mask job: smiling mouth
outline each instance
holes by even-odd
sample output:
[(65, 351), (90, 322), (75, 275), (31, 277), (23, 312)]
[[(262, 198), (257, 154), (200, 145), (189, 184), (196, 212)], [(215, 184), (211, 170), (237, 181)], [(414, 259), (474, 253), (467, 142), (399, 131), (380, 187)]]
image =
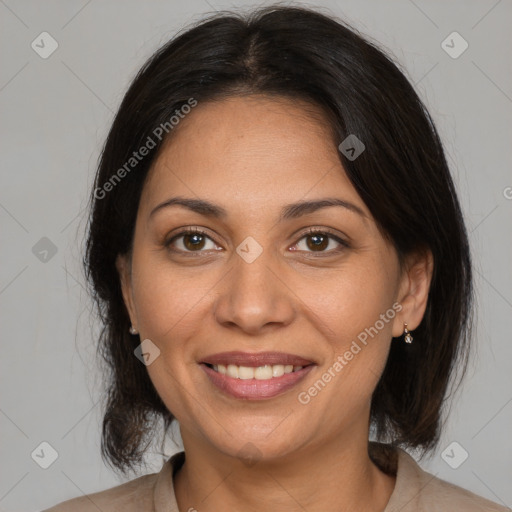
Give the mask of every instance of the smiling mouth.
[(229, 364), (216, 364), (204, 362), (200, 364), (211, 384), (225, 395), (235, 399), (252, 400), (267, 400), (282, 394), (296, 386), (317, 366), (313, 363), (302, 366), (295, 365), (269, 364), (258, 366), (248, 366)]
[(234, 379), (248, 380), (252, 379), (261, 380), (269, 380), (269, 379), (282, 377), (283, 375), (293, 373), (299, 371), (305, 366), (284, 365), (279, 364), (275, 365), (266, 365), (255, 367), (242, 366), (231, 364), (227, 365), (217, 364), (212, 364), (204, 363), (204, 364), (218, 373)]
[(254, 400), (262, 400), (272, 398), (283, 393), (297, 385), (318, 365), (314, 360), (294, 354), (273, 351), (257, 352), (232, 351), (206, 355), (200, 359), (200, 365), (212, 385), (226, 395), (237, 399)]

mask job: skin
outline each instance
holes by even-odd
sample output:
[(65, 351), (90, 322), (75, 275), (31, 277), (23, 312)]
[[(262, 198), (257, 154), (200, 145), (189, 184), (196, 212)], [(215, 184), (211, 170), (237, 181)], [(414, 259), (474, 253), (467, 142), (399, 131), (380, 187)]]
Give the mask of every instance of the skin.
[[(427, 252), (410, 255), (401, 271), (395, 249), (380, 233), (371, 214), (348, 179), (322, 113), (300, 102), (255, 95), (199, 104), (180, 124), (152, 167), (142, 193), (137, 217), (132, 258), (120, 255), (117, 261), (125, 302), (133, 325), (139, 330), (141, 340), (150, 339), (161, 353), (147, 368), (155, 388), (179, 422), (187, 460), (173, 480), (179, 509), (255, 511), (259, 510), (314, 511), (383, 510), (393, 490), (396, 479), (383, 473), (369, 458), (367, 450), (371, 395), (384, 368), (393, 336), (402, 336), (405, 321), (412, 332), (419, 325), (425, 310), (432, 272), (432, 256)], [(312, 371), (296, 387), (271, 399), (251, 401), (228, 397), (213, 386), (198, 363), (205, 355), (232, 350), (251, 352), (276, 351), (295, 354), (317, 362)], [(306, 406), (298, 402), (297, 394), (310, 388), (359, 335), (397, 302), (403, 307)], [(294, 219), (279, 221), (280, 209), (291, 202), (336, 197), (360, 207), (364, 216), (344, 207), (327, 207)], [(154, 207), (174, 196), (204, 199), (223, 207), (228, 213), (224, 219), (211, 218), (178, 205), (161, 209), (150, 217)], [(350, 244), (347, 248), (332, 238), (318, 250), (304, 232), (309, 228), (328, 229)], [(247, 263), (235, 250), (250, 235), (264, 250), (253, 262)], [(197, 226), (208, 233), (198, 247), (182, 235), (167, 248), (164, 243), (184, 228)], [(249, 465), (242, 459), (249, 449), (250, 442), (258, 460)]]

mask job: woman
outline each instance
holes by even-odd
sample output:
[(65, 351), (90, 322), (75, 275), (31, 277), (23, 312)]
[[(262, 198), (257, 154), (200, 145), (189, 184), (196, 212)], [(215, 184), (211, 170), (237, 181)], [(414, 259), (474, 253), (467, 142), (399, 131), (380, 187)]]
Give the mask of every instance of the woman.
[(50, 511), (128, 510), (149, 511), (287, 510), (329, 511), (506, 510), (500, 506), (424, 472), (404, 449), (433, 450), (439, 438), (443, 402), (457, 368), (464, 369), (471, 329), (472, 277), (467, 232), (438, 134), (427, 111), (405, 77), (385, 54), (344, 24), (305, 8), (269, 7), (246, 17), (225, 13), (204, 21), (167, 43), (141, 69), (122, 102), (104, 148), (94, 187), (85, 264), (104, 325), (100, 347), (111, 369), (102, 440), (103, 457), (122, 472), (142, 462), (145, 450), (163, 421), (163, 433), (178, 419), (184, 450), (163, 464), (161, 472), (143, 476), (122, 485), (52, 507)]

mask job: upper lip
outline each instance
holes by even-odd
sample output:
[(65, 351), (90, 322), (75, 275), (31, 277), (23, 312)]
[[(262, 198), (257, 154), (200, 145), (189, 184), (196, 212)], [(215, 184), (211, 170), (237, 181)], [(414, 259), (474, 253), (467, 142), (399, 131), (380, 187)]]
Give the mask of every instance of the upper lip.
[(304, 358), (297, 355), (278, 352), (265, 352), (253, 353), (237, 351), (226, 352), (218, 353), (207, 356), (200, 361), (203, 363), (217, 365), (221, 364), (226, 366), (230, 364), (239, 366), (254, 367), (269, 365), (282, 365), (307, 366), (315, 362)]

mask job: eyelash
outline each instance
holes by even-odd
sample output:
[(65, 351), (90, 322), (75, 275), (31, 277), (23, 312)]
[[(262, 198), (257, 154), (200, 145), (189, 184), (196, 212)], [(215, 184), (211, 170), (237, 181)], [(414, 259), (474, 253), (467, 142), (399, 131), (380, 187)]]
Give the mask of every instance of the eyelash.
[[(302, 251), (296, 250), (299, 252), (304, 252), (315, 255), (314, 257), (320, 257), (325, 254), (338, 253), (351, 246), (347, 242), (336, 235), (328, 229), (309, 228), (308, 230), (302, 233), (295, 245), (305, 237), (317, 235), (326, 235), (331, 239), (339, 243), (341, 245), (337, 248), (326, 251)], [(199, 235), (209, 239), (215, 243), (215, 241), (204, 231), (198, 228), (191, 228), (182, 231), (174, 235), (168, 241), (164, 242), (164, 246), (168, 248), (171, 252), (193, 256), (207, 251), (202, 250), (196, 251), (186, 251), (179, 249), (172, 248), (172, 243), (177, 239), (186, 235)]]

